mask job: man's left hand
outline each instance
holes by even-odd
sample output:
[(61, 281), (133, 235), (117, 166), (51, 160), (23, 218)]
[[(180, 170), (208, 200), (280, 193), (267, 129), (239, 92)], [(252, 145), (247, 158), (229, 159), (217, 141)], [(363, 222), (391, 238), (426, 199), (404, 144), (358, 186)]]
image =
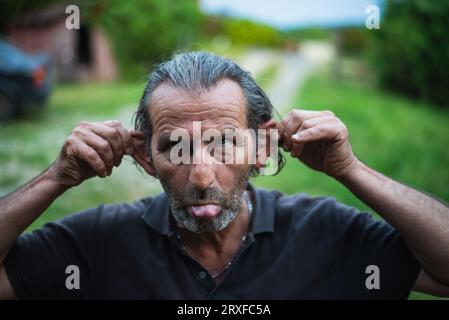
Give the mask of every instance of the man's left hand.
[(280, 144), (286, 151), (290, 152), (293, 157), (297, 158), (309, 167), (315, 170), (323, 172), (333, 177), (339, 177), (347, 173), (358, 161), (352, 150), (349, 140), (348, 131), (345, 125), (331, 111), (318, 111), (292, 110), (286, 116), (278, 125)]

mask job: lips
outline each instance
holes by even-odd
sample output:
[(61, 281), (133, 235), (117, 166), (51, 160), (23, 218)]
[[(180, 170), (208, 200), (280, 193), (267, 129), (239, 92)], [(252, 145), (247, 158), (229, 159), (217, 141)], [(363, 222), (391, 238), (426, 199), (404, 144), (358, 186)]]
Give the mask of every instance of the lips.
[(188, 211), (193, 217), (203, 219), (209, 219), (217, 216), (220, 212), (221, 208), (219, 205), (213, 204), (207, 204), (203, 205), (196, 205), (188, 206)]

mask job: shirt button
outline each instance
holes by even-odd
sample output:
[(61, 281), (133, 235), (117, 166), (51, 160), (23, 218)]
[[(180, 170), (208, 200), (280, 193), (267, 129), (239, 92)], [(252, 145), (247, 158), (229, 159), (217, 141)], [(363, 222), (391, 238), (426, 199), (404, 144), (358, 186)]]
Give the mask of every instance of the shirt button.
[(203, 280), (206, 279), (207, 275), (205, 271), (200, 271), (198, 274), (199, 278)]

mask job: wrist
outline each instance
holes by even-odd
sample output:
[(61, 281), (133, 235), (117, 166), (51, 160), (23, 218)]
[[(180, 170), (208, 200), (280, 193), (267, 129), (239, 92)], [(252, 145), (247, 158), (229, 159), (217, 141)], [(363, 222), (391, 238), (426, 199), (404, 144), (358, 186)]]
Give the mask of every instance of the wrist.
[(361, 169), (364, 165), (358, 158), (354, 156), (350, 163), (342, 170), (338, 173), (340, 174), (334, 176), (334, 180), (335, 179), (341, 183), (346, 184), (354, 180), (359, 174), (362, 170)]
[(45, 170), (40, 177), (42, 182), (50, 189), (48, 190), (57, 194), (61, 194), (67, 190), (71, 188), (71, 186), (62, 183), (60, 178), (59, 180), (58, 176), (56, 172), (55, 165), (54, 162), (50, 167)]

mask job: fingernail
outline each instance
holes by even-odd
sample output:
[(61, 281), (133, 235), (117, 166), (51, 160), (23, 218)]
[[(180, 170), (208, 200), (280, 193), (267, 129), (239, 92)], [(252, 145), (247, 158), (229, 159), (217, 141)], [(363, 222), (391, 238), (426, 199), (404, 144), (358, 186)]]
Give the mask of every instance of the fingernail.
[(298, 140), (302, 137), (301, 136), (300, 133), (295, 133), (297, 134), (292, 135), (292, 138)]

